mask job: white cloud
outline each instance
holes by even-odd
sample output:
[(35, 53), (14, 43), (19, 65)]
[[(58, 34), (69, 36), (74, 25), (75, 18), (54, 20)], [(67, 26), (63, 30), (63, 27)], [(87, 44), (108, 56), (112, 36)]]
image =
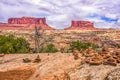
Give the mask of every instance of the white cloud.
[(113, 14), (108, 14), (110, 13), (106, 14), (106, 17), (113, 18), (111, 19), (116, 19), (117, 17), (117, 15)]
[[(47, 19), (53, 21), (63, 21), (67, 20), (67, 17), (64, 13), (63, 15), (59, 15), (59, 16), (56, 15), (48, 16)], [(56, 16), (57, 16), (57, 17), (56, 18)]]
[(102, 22), (96, 22), (95, 25), (96, 26), (99, 28), (120, 28), (120, 25), (114, 24), (114, 23)]
[(94, 8), (96, 7), (88, 6), (84, 6), (80, 8), (84, 11), (91, 12), (96, 12), (98, 10)]
[(41, 0), (31, 0), (31, 2), (35, 4), (39, 4)]

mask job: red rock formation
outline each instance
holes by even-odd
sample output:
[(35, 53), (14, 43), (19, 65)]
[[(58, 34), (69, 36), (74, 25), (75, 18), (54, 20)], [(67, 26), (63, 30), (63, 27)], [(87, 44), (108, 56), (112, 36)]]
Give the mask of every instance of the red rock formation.
[(92, 23), (88, 21), (72, 21), (72, 23), (70, 27), (64, 29), (67, 30), (95, 30), (96, 28), (95, 29), (93, 24), (94, 23)]
[(10, 29), (14, 30), (15, 29), (16, 30), (17, 29), (21, 30), (22, 28), (23, 30), (26, 29), (24, 30), (28, 29), (26, 30), (35, 29), (35, 26), (40, 27), (42, 28), (40, 29), (49, 30), (53, 30), (55, 29), (46, 24), (46, 19), (44, 18), (39, 18), (27, 17), (23, 17), (21, 18), (10, 18), (8, 19), (8, 23), (5, 24), (1, 23), (0, 24), (0, 29)]

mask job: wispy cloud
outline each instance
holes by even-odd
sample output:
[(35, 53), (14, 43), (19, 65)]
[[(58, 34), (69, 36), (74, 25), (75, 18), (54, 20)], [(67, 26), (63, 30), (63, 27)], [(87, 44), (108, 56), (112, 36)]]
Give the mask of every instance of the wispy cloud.
[(71, 20), (88, 20), (94, 22), (96, 27), (99, 27), (104, 28), (104, 27), (108, 28), (113, 27), (120, 28), (120, 0), (85, 0), (11, 0), (1, 0), (0, 5), (0, 21), (6, 22), (8, 18), (13, 17), (31, 16), (36, 17), (46, 17), (48, 23), (56, 28), (60, 28), (61, 29), (67, 27), (71, 24)]

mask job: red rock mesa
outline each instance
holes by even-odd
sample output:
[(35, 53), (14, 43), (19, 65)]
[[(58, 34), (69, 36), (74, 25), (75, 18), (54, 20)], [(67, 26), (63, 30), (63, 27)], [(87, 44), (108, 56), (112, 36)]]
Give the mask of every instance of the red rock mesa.
[(10, 18), (8, 19), (8, 23), (0, 23), (0, 29), (10, 29), (14, 30), (15, 29), (29, 29), (27, 30), (31, 29), (30, 30), (35, 28), (35, 26), (40, 27), (45, 30), (54, 30), (54, 28), (53, 28), (48, 25), (47, 26), (46, 19), (47, 18), (39, 18), (27, 17), (24, 17), (20, 18)]
[(93, 23), (88, 21), (72, 21), (72, 23), (70, 27), (64, 29), (67, 30), (96, 30), (98, 28), (95, 28)]

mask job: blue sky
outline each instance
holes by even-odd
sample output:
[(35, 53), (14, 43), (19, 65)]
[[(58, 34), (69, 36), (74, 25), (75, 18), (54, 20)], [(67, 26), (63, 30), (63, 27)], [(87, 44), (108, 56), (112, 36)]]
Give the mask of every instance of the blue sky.
[(11, 17), (20, 17), (24, 16), (39, 17), (46, 17), (47, 21), (48, 24), (56, 28), (61, 29), (62, 29), (71, 25), (71, 20), (87, 20), (95, 23), (95, 27), (102, 28), (120, 28), (120, 0), (0, 0), (0, 22), (7, 22), (7, 19)]

